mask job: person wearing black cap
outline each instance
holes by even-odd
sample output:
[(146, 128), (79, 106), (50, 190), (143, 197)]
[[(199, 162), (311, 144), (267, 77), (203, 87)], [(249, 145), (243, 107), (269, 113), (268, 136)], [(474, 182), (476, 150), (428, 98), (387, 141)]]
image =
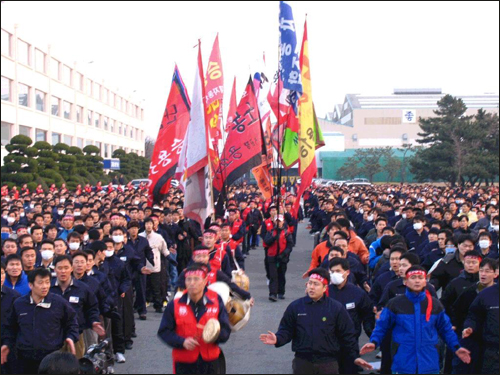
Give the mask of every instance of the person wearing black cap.
[(320, 268), (316, 268), (309, 273), (309, 280), (306, 285), (306, 296), (291, 303), (286, 310), (282, 319), (277, 333), (270, 332), (260, 335), (260, 339), (263, 344), (278, 348), (292, 342), (292, 351), (296, 353), (293, 362), (293, 374), (300, 374), (312, 373), (317, 374), (339, 374), (338, 362), (342, 347), (345, 361), (351, 361), (367, 370), (372, 369), (371, 365), (359, 357), (359, 350), (353, 323), (347, 311), (339, 302), (327, 297), (327, 292), (330, 281), (330, 276), (327, 270)]
[(251, 200), (249, 207), (250, 208), (248, 214), (246, 218), (246, 224), (248, 227), (248, 247), (254, 249), (258, 246), (258, 237), (257, 233), (261, 225), (263, 220), (262, 213), (258, 210), (256, 205), (255, 200)]

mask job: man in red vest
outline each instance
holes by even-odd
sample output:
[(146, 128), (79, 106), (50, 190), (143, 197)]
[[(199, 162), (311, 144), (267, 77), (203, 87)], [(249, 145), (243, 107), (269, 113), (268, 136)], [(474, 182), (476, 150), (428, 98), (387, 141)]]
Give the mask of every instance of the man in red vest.
[[(221, 352), (219, 345), (228, 341), (231, 331), (228, 315), (221, 298), (214, 292), (205, 289), (207, 282), (207, 275), (206, 268), (199, 264), (195, 264), (186, 269), (186, 290), (181, 298), (173, 300), (168, 304), (163, 316), (158, 333), (159, 338), (172, 348), (173, 365), (175, 374), (209, 374), (222, 373), (219, 363)], [(220, 324), (220, 334), (214, 343), (210, 344), (203, 341), (202, 335), (204, 327), (210, 319), (217, 319)]]

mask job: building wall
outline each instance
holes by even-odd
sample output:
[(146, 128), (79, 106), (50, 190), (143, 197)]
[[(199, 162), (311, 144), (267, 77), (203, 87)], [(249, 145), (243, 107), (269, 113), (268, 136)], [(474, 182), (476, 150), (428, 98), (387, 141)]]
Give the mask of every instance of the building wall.
[[(323, 119), (318, 119), (323, 132), (339, 132), (345, 135), (345, 149), (384, 147), (386, 146), (399, 147), (406, 143), (416, 144), (416, 140), (420, 138), (418, 134), (421, 130), (418, 121), (418, 117), (426, 118), (435, 117), (434, 112), (435, 108), (407, 108), (415, 110), (416, 116), (411, 123), (403, 122), (404, 109), (389, 108), (377, 109), (369, 109), (355, 108), (352, 112), (352, 121), (349, 121), (350, 125), (344, 125)], [(475, 115), (479, 108), (469, 108), (466, 113), (468, 115)], [(498, 108), (486, 108), (487, 112), (498, 113)]]
[[(110, 158), (114, 150), (121, 148), (128, 152), (134, 152), (144, 157), (144, 112), (140, 101), (135, 100), (128, 94), (118, 94), (118, 90), (107, 86), (103, 80), (95, 80), (87, 76), (76, 63), (67, 63), (52, 54), (50, 47), (45, 48), (31, 45), (27, 39), (17, 33), (17, 28), (8, 31), (2, 27), (2, 44), (1, 65), (2, 87), (1, 113), (2, 129), (2, 162), (6, 152), (4, 147), (14, 135), (26, 134), (35, 141), (44, 140), (52, 144), (60, 142), (73, 146), (84, 147), (91, 144), (101, 148), (101, 156)], [(39, 92), (44, 95), (43, 109), (40, 102)], [(27, 96), (23, 93), (26, 85), (28, 87)], [(56, 104), (58, 109), (55, 114)]]

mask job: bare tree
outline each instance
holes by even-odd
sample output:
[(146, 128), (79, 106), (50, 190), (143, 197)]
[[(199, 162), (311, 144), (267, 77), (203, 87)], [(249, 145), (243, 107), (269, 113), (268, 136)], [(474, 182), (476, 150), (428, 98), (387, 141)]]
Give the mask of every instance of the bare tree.
[(150, 160), (151, 160), (153, 153), (155, 145), (155, 140), (149, 136), (145, 138), (145, 157)]

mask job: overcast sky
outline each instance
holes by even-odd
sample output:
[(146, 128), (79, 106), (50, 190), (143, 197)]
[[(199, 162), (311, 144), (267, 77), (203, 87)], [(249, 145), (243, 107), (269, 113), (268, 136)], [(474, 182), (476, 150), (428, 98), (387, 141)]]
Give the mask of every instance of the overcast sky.
[[(54, 55), (70, 63), (77, 61), (83, 72), (87, 71), (93, 78), (102, 79), (113, 88), (118, 87), (122, 95), (136, 91), (137, 98), (145, 100), (147, 134), (156, 137), (170, 87), (173, 70), (176, 62), (191, 95), (195, 69), (197, 40), (201, 39), (205, 69), (215, 36), (218, 31), (225, 79), (226, 104), (229, 98), (233, 77), (237, 76), (237, 94), (239, 99), (251, 72), (258, 67), (265, 51), (268, 75), (272, 76), (277, 69), (279, 32), (278, 27), (279, 2), (187, 2), (127, 2), (3, 1), (1, 9), (1, 26), (19, 25), (19, 33), (35, 44), (44, 47), (51, 44)], [(391, 94), (394, 88), (442, 88), (444, 92), (456, 95), (494, 93), (499, 92), (499, 2), (339, 2), (291, 1), (300, 44), (306, 12), (308, 16), (309, 42), (313, 97), (319, 117), (323, 117), (349, 93), (374, 94)]]

